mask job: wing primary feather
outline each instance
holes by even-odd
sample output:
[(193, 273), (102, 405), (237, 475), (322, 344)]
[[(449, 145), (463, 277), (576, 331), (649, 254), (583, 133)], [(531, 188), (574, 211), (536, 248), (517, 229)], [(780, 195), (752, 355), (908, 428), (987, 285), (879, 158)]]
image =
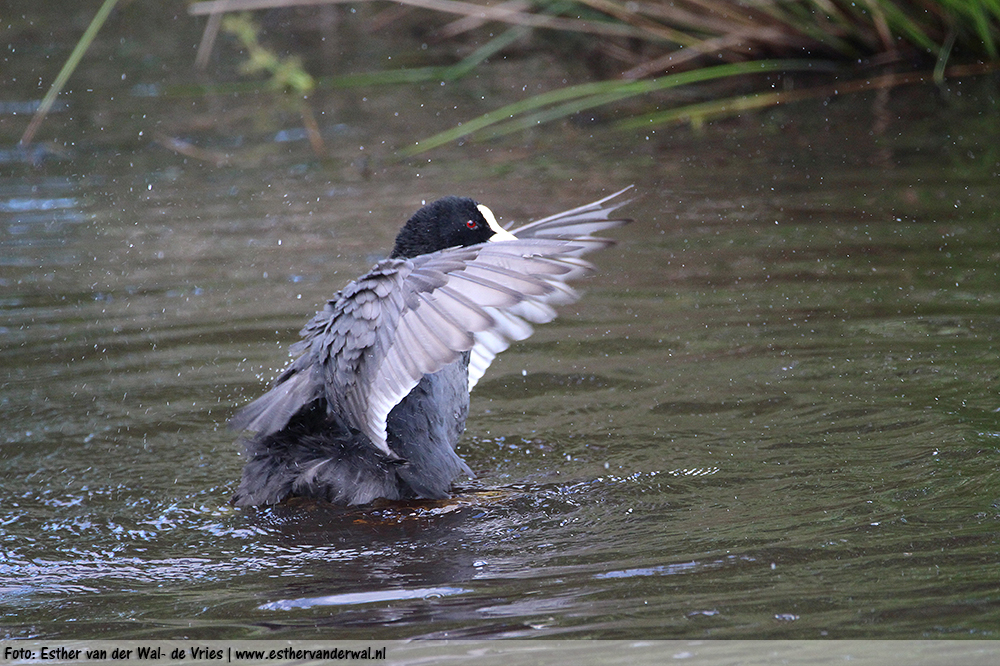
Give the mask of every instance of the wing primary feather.
[(630, 220), (609, 218), (613, 211), (629, 203), (629, 199), (619, 201), (608, 207), (603, 207), (605, 203), (621, 195), (634, 187), (630, 185), (597, 201), (534, 221), (512, 230), (512, 233), (520, 238), (544, 238), (548, 233), (555, 237), (567, 238), (576, 235), (582, 235), (627, 224)]
[(467, 297), (474, 302), (478, 303), (483, 307), (503, 307), (511, 305), (523, 299), (523, 295), (515, 290), (493, 281), (481, 278), (477, 276), (463, 271), (450, 274), (453, 278), (465, 281), (469, 292)]
[(468, 267), (461, 273), (455, 275), (459, 277), (474, 276), (482, 280), (481, 284), (486, 283), (500, 285), (506, 290), (510, 290), (521, 296), (540, 296), (551, 290), (547, 283), (542, 279), (526, 274), (522, 274), (501, 266), (486, 264), (479, 265), (473, 264)]

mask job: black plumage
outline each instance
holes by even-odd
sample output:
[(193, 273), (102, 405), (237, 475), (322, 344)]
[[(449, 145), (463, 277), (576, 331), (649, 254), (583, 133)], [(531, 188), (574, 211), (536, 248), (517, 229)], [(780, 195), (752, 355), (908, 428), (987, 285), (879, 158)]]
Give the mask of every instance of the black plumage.
[(341, 504), (363, 504), (378, 498), (447, 498), (454, 478), (473, 473), (453, 449), (464, 429), (469, 407), (469, 394), (494, 357), (512, 342), (530, 336), (533, 324), (549, 322), (556, 315), (553, 306), (574, 301), (578, 295), (565, 284), (594, 270), (579, 256), (613, 242), (590, 234), (627, 223), (609, 216), (625, 202), (605, 205), (624, 190), (600, 200), (523, 226), (511, 232), (501, 229), (488, 208), (468, 198), (447, 197), (421, 208), (400, 231), (391, 256), (336, 294), (301, 331), (302, 339), (290, 349), (296, 356), (266, 394), (239, 410), (230, 423), (235, 429), (253, 431), (242, 440), (247, 458), (234, 502), (238, 506), (272, 505), (295, 495)]

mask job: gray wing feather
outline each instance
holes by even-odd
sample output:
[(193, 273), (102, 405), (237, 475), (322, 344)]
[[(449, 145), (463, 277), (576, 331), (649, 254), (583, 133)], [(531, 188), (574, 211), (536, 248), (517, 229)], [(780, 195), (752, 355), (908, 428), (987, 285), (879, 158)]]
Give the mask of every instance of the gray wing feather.
[[(576, 269), (547, 259), (546, 255), (557, 254), (566, 243), (560, 241), (533, 240), (525, 242), (509, 241), (447, 250), (411, 260), (418, 266), (413, 273), (440, 270), (444, 282), (436, 280), (434, 289), (424, 290), (422, 282), (407, 280), (403, 286), (409, 308), (401, 312), (389, 346), (373, 353), (372, 374), (366, 383), (367, 407), (356, 425), (378, 446), (386, 440), (386, 423), (389, 413), (416, 385), (424, 375), (437, 372), (477, 345), (477, 334), (493, 330), (497, 336), (522, 339), (531, 333), (530, 326), (515, 317), (516, 325), (507, 319), (507, 311), (529, 301), (546, 299), (558, 289), (551, 283)], [(462, 261), (454, 261), (456, 255), (462, 255)]]
[(386, 259), (334, 297), (302, 330), (303, 339), (291, 348), (299, 355), (277, 379), (271, 390), (239, 411), (231, 422), (232, 427), (268, 434), (284, 428), (297, 411), (320, 397), (352, 427), (364, 433), (376, 448), (390, 458), (399, 458), (387, 445), (386, 421), (391, 410), (413, 389), (424, 375), (436, 372), (471, 350), (469, 374), (470, 391), (498, 353), (533, 333), (532, 325), (550, 321), (557, 315), (552, 306), (575, 301), (579, 296), (565, 282), (592, 273), (592, 266), (578, 257), (588, 251), (612, 244), (610, 240), (592, 237), (588, 234), (627, 223), (608, 217), (618, 205), (605, 208), (603, 204), (621, 192), (591, 204), (532, 223), (514, 231), (520, 239), (445, 250), (412, 259)]
[(276, 432), (285, 426), (291, 418), (303, 405), (308, 404), (321, 394), (321, 383), (314, 380), (309, 372), (295, 372), (283, 381), (277, 381), (274, 387), (267, 393), (243, 408), (231, 419), (230, 424), (234, 429), (241, 430), (247, 429), (267, 433)]
[(594, 202), (540, 219), (511, 230), (513, 234), (519, 238), (541, 238), (578, 239), (594, 233), (626, 224), (627, 220), (609, 219), (610, 214), (615, 210), (629, 203), (630, 199), (619, 201), (605, 208), (605, 203), (618, 197), (635, 186), (631, 185)]
[(613, 212), (631, 200), (624, 200), (605, 206), (609, 201), (632, 189), (632, 185), (594, 202), (544, 218), (513, 229), (512, 233), (520, 239), (552, 239), (569, 242), (564, 244), (560, 252), (546, 260), (559, 262), (566, 271), (557, 279), (548, 280), (552, 290), (542, 298), (528, 299), (506, 310), (504, 322), (494, 330), (485, 330), (475, 334), (476, 342), (472, 350), (469, 368), (470, 392), (497, 355), (506, 349), (512, 341), (524, 339), (532, 332), (529, 322), (536, 324), (546, 323), (556, 316), (552, 306), (574, 303), (580, 296), (565, 283), (593, 273), (592, 265), (578, 258), (584, 253), (612, 245), (614, 240), (590, 236), (590, 234), (625, 225), (630, 220), (610, 217)]

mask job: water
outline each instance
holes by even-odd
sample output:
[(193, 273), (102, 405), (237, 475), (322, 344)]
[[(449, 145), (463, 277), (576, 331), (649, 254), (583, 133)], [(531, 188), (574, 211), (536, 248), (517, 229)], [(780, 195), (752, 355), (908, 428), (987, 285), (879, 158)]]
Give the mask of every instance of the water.
[[(331, 157), (318, 162), (304, 140), (287, 140), (299, 121), (241, 97), (202, 101), (137, 98), (50, 120), (66, 149), (32, 164), (13, 154), (0, 179), (0, 503), (0, 636), (7, 638), (871, 638), (995, 637), (999, 620), (997, 539), (1000, 522), (1000, 318), (996, 98), (988, 81), (969, 81), (938, 97), (931, 88), (790, 107), (694, 132), (683, 128), (633, 136), (574, 122), (493, 143), (449, 147), (410, 162), (393, 162), (391, 147), (447, 126), (430, 111), (398, 121), (391, 97), (374, 104), (353, 90), (319, 94), (315, 108), (341, 108), (334, 120), (320, 118)], [(594, 256), (601, 273), (585, 283), (585, 298), (497, 359), (477, 388), (461, 453), (478, 475), (450, 501), (344, 509), (300, 503), (255, 513), (229, 507), (242, 464), (225, 421), (281, 368), (300, 327), (326, 298), (385, 254), (400, 223), (424, 201), (449, 193), (474, 195), (505, 220), (536, 217), (587, 202), (630, 183), (641, 196), (626, 209), (637, 222), (614, 233), (619, 245)], [(158, 130), (231, 156), (227, 166), (178, 155), (148, 138)], [(464, 100), (489, 82), (454, 84)], [(424, 100), (446, 99), (449, 93), (427, 87)], [(15, 122), (5, 119), (5, 142), (13, 144)], [(200, 131), (205, 116), (226, 120)]]

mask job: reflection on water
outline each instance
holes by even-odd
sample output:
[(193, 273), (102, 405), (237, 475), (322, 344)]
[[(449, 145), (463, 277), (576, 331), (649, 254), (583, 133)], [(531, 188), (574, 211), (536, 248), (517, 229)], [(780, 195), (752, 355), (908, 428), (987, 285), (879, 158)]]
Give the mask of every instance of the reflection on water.
[(462, 588), (450, 587), (434, 587), (430, 588), (381, 590), (378, 591), (338, 594), (309, 598), (281, 600), (260, 605), (260, 610), (290, 610), (296, 608), (311, 608), (317, 606), (335, 606), (365, 604), (374, 604), (395, 601), (417, 599), (421, 600), (436, 599), (441, 597), (461, 594), (470, 591)]
[[(367, 181), (310, 160), (302, 146), (238, 169), (199, 165), (153, 146), (31, 165), (0, 181), (0, 455), (3, 459), (0, 582), (4, 637), (295, 638), (513, 637), (993, 637), (998, 626), (996, 544), (1000, 502), (1000, 317), (997, 165), (982, 147), (997, 144), (996, 128), (974, 115), (992, 103), (968, 92), (958, 115), (918, 95), (898, 101), (899, 118), (876, 138), (850, 120), (868, 108), (789, 108), (746, 124), (715, 127), (700, 138), (625, 136), (569, 125), (535, 137), (530, 152), (518, 143), (449, 148), (428, 163), (384, 165)], [(633, 181), (644, 196), (628, 209), (638, 223), (616, 232), (620, 244), (594, 258), (602, 271), (558, 320), (500, 356), (477, 388), (461, 453), (478, 475), (450, 502), (343, 509), (303, 503), (266, 511), (236, 511), (227, 505), (242, 465), (225, 420), (287, 361), (285, 349), (317, 306), (386, 251), (400, 222), (425, 199), (453, 192), (473, 195), (508, 220), (552, 213)]]

